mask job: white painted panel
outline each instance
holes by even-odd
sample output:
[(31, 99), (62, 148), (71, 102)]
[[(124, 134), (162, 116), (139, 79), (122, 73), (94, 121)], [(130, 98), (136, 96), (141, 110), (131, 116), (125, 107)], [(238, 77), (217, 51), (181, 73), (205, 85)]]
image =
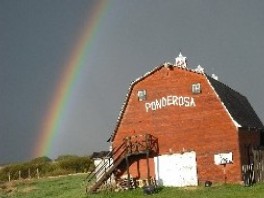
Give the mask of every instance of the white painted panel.
[(230, 153), (223, 153), (215, 154), (214, 157), (214, 161), (216, 165), (227, 164), (233, 163), (233, 157), (232, 152), (228, 152)]
[(158, 185), (169, 186), (181, 187), (184, 186), (198, 186), (197, 172), (196, 157), (196, 153), (194, 152), (185, 152), (187, 153), (179, 154), (165, 155), (159, 156), (154, 158), (155, 166), (155, 174)]

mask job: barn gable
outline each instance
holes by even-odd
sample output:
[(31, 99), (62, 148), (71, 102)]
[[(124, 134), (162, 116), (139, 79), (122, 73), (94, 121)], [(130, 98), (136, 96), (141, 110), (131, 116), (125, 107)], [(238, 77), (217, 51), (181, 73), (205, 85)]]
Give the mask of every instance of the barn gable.
[[(135, 85), (149, 77), (160, 70), (165, 67), (165, 68), (169, 69), (175, 66), (170, 63), (165, 63), (161, 65), (156, 67), (152, 70), (146, 73), (142, 76), (138, 78), (131, 82), (128, 92), (125, 97), (125, 100), (122, 106), (117, 119), (116, 125), (113, 132), (107, 142), (112, 142), (116, 134), (127, 106), (129, 98), (130, 98), (132, 92)], [(176, 68), (190, 72), (196, 73), (202, 75), (204, 75), (203, 71), (199, 70), (190, 69), (185, 67), (180, 66), (176, 66), (177, 67)]]
[(148, 72), (131, 83), (127, 94), (124, 102), (120, 111), (115, 128), (113, 132), (107, 142), (112, 142), (114, 139), (119, 127), (125, 111), (128, 104), (128, 101), (132, 93), (134, 87), (140, 82), (144, 80), (160, 70), (165, 67), (165, 68), (170, 69), (170, 67), (174, 67), (177, 69), (184, 70), (188, 72), (196, 73), (204, 76), (208, 81), (214, 91), (221, 101), (233, 122), (236, 127), (255, 128), (263, 128), (263, 125), (255, 112), (246, 98), (239, 93), (235, 91), (219, 81), (211, 77), (204, 73), (201, 69), (196, 70), (185, 68), (187, 67), (176, 66), (176, 67), (167, 63), (163, 63), (165, 64), (155, 67), (152, 71)]

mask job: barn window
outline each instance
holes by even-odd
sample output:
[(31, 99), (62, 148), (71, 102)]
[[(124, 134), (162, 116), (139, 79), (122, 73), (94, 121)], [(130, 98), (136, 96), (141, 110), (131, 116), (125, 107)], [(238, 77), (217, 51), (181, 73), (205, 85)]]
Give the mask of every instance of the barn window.
[(199, 83), (194, 83), (196, 84), (192, 84), (192, 93), (195, 94), (200, 94), (201, 92), (201, 84)]
[(147, 96), (146, 90), (139, 90), (137, 93), (138, 99), (139, 101), (143, 101), (146, 100), (146, 96)]

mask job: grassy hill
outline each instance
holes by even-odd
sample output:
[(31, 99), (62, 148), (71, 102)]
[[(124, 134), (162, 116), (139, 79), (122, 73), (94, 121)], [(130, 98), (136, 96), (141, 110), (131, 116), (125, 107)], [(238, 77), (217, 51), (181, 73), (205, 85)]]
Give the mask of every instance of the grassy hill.
[[(37, 180), (38, 179), (16, 181), (8, 182), (0, 184), (0, 198), (11, 197), (16, 198), (20, 197), (27, 198), (51, 198), (55, 197), (68, 198), (83, 198), (87, 197), (92, 198), (124, 198), (122, 197), (131, 198), (142, 198), (148, 196), (144, 194), (142, 189), (139, 189), (121, 192), (103, 192), (87, 196), (85, 193), (85, 190), (83, 181), (87, 175), (84, 174), (77, 174), (75, 175), (65, 176), (41, 179)], [(197, 187), (179, 188), (161, 188), (158, 193), (151, 195), (151, 197), (164, 198), (178, 197), (183, 198), (222, 198), (247, 197), (262, 198), (264, 195), (264, 184), (258, 184), (251, 187), (246, 187), (239, 185), (214, 185), (208, 188), (201, 186)]]

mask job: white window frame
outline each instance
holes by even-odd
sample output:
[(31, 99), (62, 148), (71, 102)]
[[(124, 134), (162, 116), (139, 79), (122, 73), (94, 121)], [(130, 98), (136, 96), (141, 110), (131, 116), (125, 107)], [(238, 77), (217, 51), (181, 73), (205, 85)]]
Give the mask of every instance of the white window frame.
[(146, 100), (147, 94), (146, 90), (138, 90), (137, 94), (138, 98), (139, 101), (143, 101)]
[(192, 93), (195, 94), (200, 94), (201, 92), (201, 83), (195, 83), (193, 84), (192, 85)]

